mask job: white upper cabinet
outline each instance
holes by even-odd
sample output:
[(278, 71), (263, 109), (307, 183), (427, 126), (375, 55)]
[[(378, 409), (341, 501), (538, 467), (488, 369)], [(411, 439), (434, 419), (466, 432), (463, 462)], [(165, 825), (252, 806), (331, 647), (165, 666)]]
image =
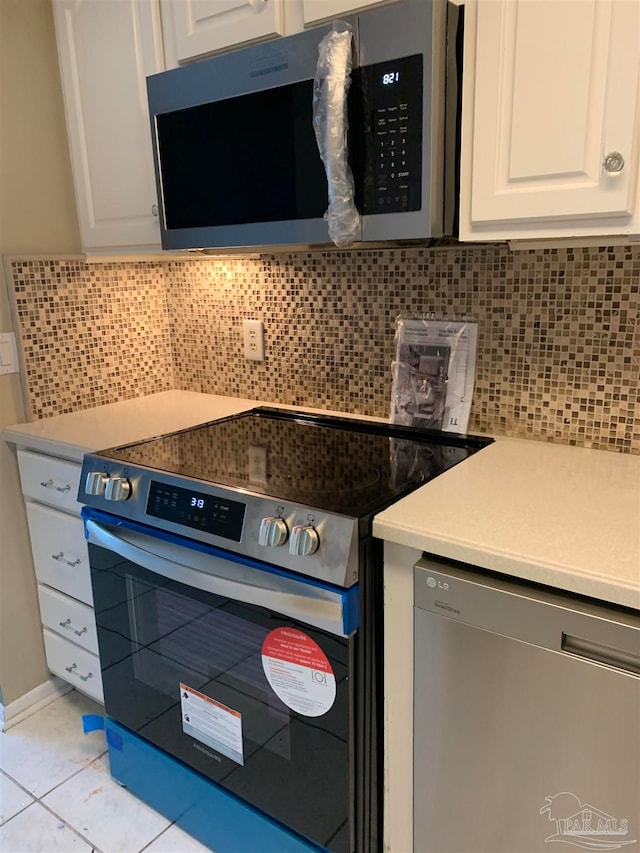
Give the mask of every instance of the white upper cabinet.
[(640, 194), (639, 190), (640, 130), (639, 82), (640, 60), (640, 3), (633, 0), (471, 0), (466, 5), (460, 239), (513, 239), (640, 233)]
[(396, 2), (399, 0), (302, 0), (303, 6), (303, 16), (305, 25), (313, 24), (318, 22), (349, 15), (358, 12), (391, 2)]
[(401, 0), (160, 0), (166, 68), (170, 68), (195, 59), (250, 43), (299, 32), (305, 27), (339, 18)]
[(211, 53), (224, 50), (241, 44), (279, 36), (285, 34), (284, 0), (161, 0), (161, 7), (167, 67)]
[(145, 77), (164, 69), (159, 7), (151, 0), (53, 0), (53, 6), (64, 99), (82, 243), (85, 250), (107, 247), (159, 247), (160, 237), (150, 135)]

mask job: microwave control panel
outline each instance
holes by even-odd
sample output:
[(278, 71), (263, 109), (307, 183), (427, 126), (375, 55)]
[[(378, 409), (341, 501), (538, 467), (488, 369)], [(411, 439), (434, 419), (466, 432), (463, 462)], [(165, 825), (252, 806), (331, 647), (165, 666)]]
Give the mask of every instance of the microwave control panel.
[(363, 214), (391, 213), (420, 210), (422, 205), (423, 56), (421, 54), (361, 68), (361, 83), (369, 109), (369, 129), (366, 159), (367, 165), (363, 203)]

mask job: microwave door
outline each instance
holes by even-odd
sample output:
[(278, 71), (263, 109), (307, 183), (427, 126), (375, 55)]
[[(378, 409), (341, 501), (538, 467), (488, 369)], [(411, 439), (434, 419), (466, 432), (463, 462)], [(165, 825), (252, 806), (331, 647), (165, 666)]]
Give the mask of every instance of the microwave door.
[(313, 125), (313, 85), (319, 41), (327, 30), (322, 27), (319, 32), (309, 32), (207, 60), (148, 78), (157, 175), (162, 197), (162, 246), (168, 249), (328, 243), (330, 238), (324, 216), (328, 205), (327, 179), (317, 146)]
[(327, 183), (315, 141), (311, 120), (312, 80), (296, 83), (213, 102), (157, 117), (158, 154), (162, 178), (165, 241), (167, 249), (188, 246), (236, 246), (310, 239), (327, 239), (323, 216), (327, 206)]

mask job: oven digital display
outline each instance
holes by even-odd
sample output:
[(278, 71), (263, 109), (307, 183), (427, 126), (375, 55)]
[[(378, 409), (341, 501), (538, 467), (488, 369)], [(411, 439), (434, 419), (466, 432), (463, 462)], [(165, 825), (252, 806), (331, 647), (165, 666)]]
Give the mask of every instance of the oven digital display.
[(246, 508), (245, 504), (202, 493), (196, 491), (168, 485), (155, 481), (151, 481), (146, 510), (147, 515), (159, 518), (228, 539), (240, 542)]

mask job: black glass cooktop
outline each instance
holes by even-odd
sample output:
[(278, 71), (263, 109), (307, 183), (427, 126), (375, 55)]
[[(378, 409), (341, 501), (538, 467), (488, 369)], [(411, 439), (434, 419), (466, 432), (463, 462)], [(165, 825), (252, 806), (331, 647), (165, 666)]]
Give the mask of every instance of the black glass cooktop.
[(243, 490), (354, 517), (363, 517), (382, 508), (465, 459), (489, 443), (491, 439), (407, 428), (358, 420), (302, 414), (267, 407), (142, 442), (101, 452), (101, 456), (167, 473), (236, 489)]

